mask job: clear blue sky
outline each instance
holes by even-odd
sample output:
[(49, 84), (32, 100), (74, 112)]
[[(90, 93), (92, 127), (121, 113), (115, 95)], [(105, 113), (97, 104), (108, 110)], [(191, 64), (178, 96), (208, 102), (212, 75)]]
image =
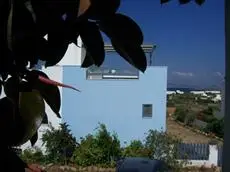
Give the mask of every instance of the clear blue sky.
[[(206, 0), (206, 3), (200, 7), (193, 2), (186, 5), (179, 5), (177, 0), (173, 0), (169, 3), (164, 5), (160, 5), (160, 0), (123, 0), (119, 11), (133, 18), (140, 26), (144, 34), (144, 43), (153, 43), (157, 45), (157, 48), (153, 56), (154, 56), (155, 65), (159, 65), (168, 66), (168, 80), (169, 86), (187, 86), (208, 87), (221, 84), (221, 79), (220, 74), (224, 75), (224, 54), (225, 56), (224, 47), (224, 0)], [(121, 62), (122, 59), (116, 57), (117, 60)]]

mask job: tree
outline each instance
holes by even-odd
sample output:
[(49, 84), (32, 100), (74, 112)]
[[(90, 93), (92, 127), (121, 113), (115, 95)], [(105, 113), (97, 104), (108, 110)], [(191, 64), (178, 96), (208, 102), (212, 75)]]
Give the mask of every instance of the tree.
[(45, 144), (46, 147), (47, 161), (61, 163), (68, 163), (70, 159), (72, 156), (77, 144), (75, 137), (71, 134), (71, 132), (66, 123), (61, 123), (59, 129), (55, 129), (52, 127), (51, 126), (51, 130), (47, 130), (47, 132), (43, 134), (42, 138), (43, 144)]
[(174, 171), (178, 171), (186, 162), (186, 160), (178, 162), (179, 153), (178, 146), (180, 142), (181, 144), (181, 140), (174, 136), (172, 136), (162, 131), (162, 132), (157, 131), (153, 130), (149, 130), (145, 142), (145, 148), (152, 151), (149, 151), (149, 157), (153, 159), (161, 160), (166, 163), (169, 167), (171, 169)]
[(111, 134), (111, 133), (107, 131), (106, 126), (103, 124), (99, 124), (99, 126), (95, 135), (90, 134), (81, 140), (80, 146), (76, 148), (73, 158), (76, 163), (77, 164), (83, 166), (95, 165), (108, 166), (114, 166), (115, 164), (114, 165), (115, 160), (121, 156), (120, 142), (117, 135), (115, 133)]

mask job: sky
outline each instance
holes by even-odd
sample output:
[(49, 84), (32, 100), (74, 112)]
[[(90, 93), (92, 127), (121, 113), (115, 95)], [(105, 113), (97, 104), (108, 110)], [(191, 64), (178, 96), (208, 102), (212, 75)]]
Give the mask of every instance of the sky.
[[(157, 48), (153, 55), (154, 61), (154, 65), (161, 66), (168, 66), (168, 87), (194, 87), (199, 88), (216, 87), (220, 87), (223, 80), (225, 63), (224, 34), (224, 0), (206, 0), (206, 3), (201, 7), (192, 2), (185, 5), (179, 5), (178, 0), (172, 0), (167, 4), (161, 5), (159, 0), (121, 0), (121, 4), (119, 12), (127, 15), (136, 21), (143, 31), (145, 44), (156, 44)], [(126, 63), (121, 57), (112, 58), (114, 63), (119, 64)]]

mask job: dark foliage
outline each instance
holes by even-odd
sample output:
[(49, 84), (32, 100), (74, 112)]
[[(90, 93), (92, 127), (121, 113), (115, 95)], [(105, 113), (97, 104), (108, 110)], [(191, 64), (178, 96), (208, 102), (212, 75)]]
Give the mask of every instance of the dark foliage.
[[(12, 110), (8, 124), (14, 121), (18, 126), (22, 126), (21, 132), (17, 127), (13, 127), (8, 134), (15, 132), (21, 136), (17, 139), (10, 142), (11, 145), (19, 145), (30, 139), (32, 143), (36, 143), (36, 132), (45, 117), (45, 107), (40, 105), (45, 101), (56, 114), (58, 118), (62, 116), (59, 113), (61, 103), (59, 90), (56, 82), (51, 82), (45, 73), (32, 69), (40, 60), (45, 61), (45, 67), (56, 65), (63, 57), (70, 43), (76, 43), (79, 36), (81, 37), (86, 54), (82, 67), (88, 67), (92, 65), (100, 66), (103, 62), (105, 57), (104, 42), (100, 31), (103, 31), (111, 40), (114, 47), (120, 55), (132, 65), (144, 72), (146, 68), (146, 57), (141, 47), (143, 40), (143, 35), (141, 30), (137, 24), (130, 18), (122, 14), (116, 13), (120, 5), (120, 0), (105, 1), (94, 0), (84, 1), (51, 1), (28, 0), (24, 1), (4, 0), (1, 5), (1, 13), (5, 15), (4, 20), (1, 20), (2, 24), (1, 40), (3, 44), (3, 53), (0, 60), (0, 81), (1, 85), (0, 92), (4, 86), (5, 95), (9, 98), (8, 103), (12, 106)], [(23, 110), (20, 103), (23, 96), (26, 101), (38, 99), (37, 100), (40, 109), (37, 108), (37, 115), (34, 115), (34, 107), (27, 107), (26, 102)], [(36, 116), (39, 120), (32, 128), (23, 126), (32, 126)], [(1, 103), (6, 104), (6, 98)], [(43, 38), (48, 34), (48, 39)]]
[(213, 133), (217, 136), (221, 138), (225, 137), (224, 136), (224, 119), (214, 119), (209, 123), (208, 123), (206, 127), (205, 126), (204, 131), (209, 133)]

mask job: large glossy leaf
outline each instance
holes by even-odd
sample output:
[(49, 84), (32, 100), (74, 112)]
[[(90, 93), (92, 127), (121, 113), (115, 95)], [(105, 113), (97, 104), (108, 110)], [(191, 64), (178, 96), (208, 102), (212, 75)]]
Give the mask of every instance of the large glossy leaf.
[(32, 146), (34, 146), (35, 142), (36, 143), (38, 139), (38, 132), (34, 132), (36, 133), (31, 137), (30, 141)]
[(5, 97), (1, 99), (0, 100), (0, 107), (1, 111), (0, 120), (0, 132), (3, 139), (0, 141), (3, 143), (9, 143), (10, 141), (10, 137), (14, 137), (13, 136), (12, 134), (16, 134), (13, 131), (13, 127), (15, 123), (14, 124), (15, 116), (15, 107), (13, 103), (9, 98)]
[(4, 89), (5, 95), (13, 100), (14, 100), (18, 97), (19, 89), (19, 79), (16, 77), (11, 77), (9, 78), (8, 78), (4, 84)]
[(140, 28), (136, 23), (135, 21), (134, 21), (130, 18), (122, 14), (116, 14), (112, 16), (100, 22), (99, 21), (99, 26), (102, 31), (111, 39), (116, 41), (119, 45), (119, 43), (125, 44), (140, 45), (143, 43), (143, 36), (142, 32)]
[(26, 142), (32, 138), (37, 131), (37, 130), (40, 126), (45, 113), (45, 103), (39, 91), (35, 90), (31, 91), (33, 92), (20, 92), (19, 101), (19, 109), (20, 117), (21, 117), (24, 128), (24, 131), (23, 136), (18, 144), (19, 145), (20, 145)]
[(41, 59), (47, 62), (46, 63), (45, 65), (46, 67), (55, 65), (62, 59), (66, 52), (68, 48), (68, 41), (66, 40), (61, 36), (59, 36), (65, 34), (61, 32), (57, 32), (53, 31), (48, 33), (48, 40), (45, 44), (44, 42), (44, 50), (42, 55), (41, 53), (40, 59)]
[(42, 124), (48, 124), (48, 115), (45, 113), (44, 117), (42, 121)]
[(147, 65), (146, 56), (141, 46), (137, 46), (127, 45), (117, 44), (116, 41), (112, 41), (112, 44), (114, 48), (120, 56), (121, 56), (128, 62), (136, 68), (143, 72), (145, 72)]
[(60, 92), (57, 86), (48, 84), (45, 83), (40, 81), (38, 78), (39, 75), (45, 77), (45, 78), (49, 78), (45, 73), (40, 71), (34, 70), (33, 69), (30, 73), (31, 79), (30, 77), (30, 82), (34, 83), (33, 84), (32, 87), (40, 92), (42, 96), (50, 107), (59, 118), (61, 117), (59, 113), (61, 105), (61, 101)]
[(87, 12), (89, 16), (89, 18), (94, 19), (100, 19), (106, 17), (104, 16), (109, 16), (115, 13), (118, 9), (120, 5), (120, 0), (91, 0), (91, 5), (88, 10)]
[(28, 82), (24, 81), (19, 81), (19, 79), (18, 78), (14, 76), (15, 77), (11, 77), (6, 80), (4, 84), (4, 91), (7, 97), (8, 97), (12, 100), (15, 101), (19, 100), (18, 99), (19, 94), (18, 96), (19, 91), (27, 92), (31, 92), (32, 91), (31, 86)]
[(92, 57), (86, 52), (85, 58), (82, 64), (81, 65), (82, 68), (87, 68), (93, 65), (94, 63), (94, 61)]
[(12, 34), (13, 40), (12, 44), (14, 53), (15, 55), (20, 57), (20, 61), (25, 60), (29, 60), (35, 58), (36, 54), (36, 43), (35, 45), (36, 39), (36, 26), (30, 13), (26, 8), (23, 3), (15, 3), (14, 6), (14, 13), (13, 17)]
[(100, 66), (103, 62), (105, 57), (104, 44), (104, 42), (98, 27), (95, 23), (91, 22), (86, 22), (82, 23), (79, 31), (80, 35), (81, 38), (88, 55), (92, 57), (96, 66)]
[(8, 77), (8, 72), (1, 72), (1, 77), (4, 82)]

